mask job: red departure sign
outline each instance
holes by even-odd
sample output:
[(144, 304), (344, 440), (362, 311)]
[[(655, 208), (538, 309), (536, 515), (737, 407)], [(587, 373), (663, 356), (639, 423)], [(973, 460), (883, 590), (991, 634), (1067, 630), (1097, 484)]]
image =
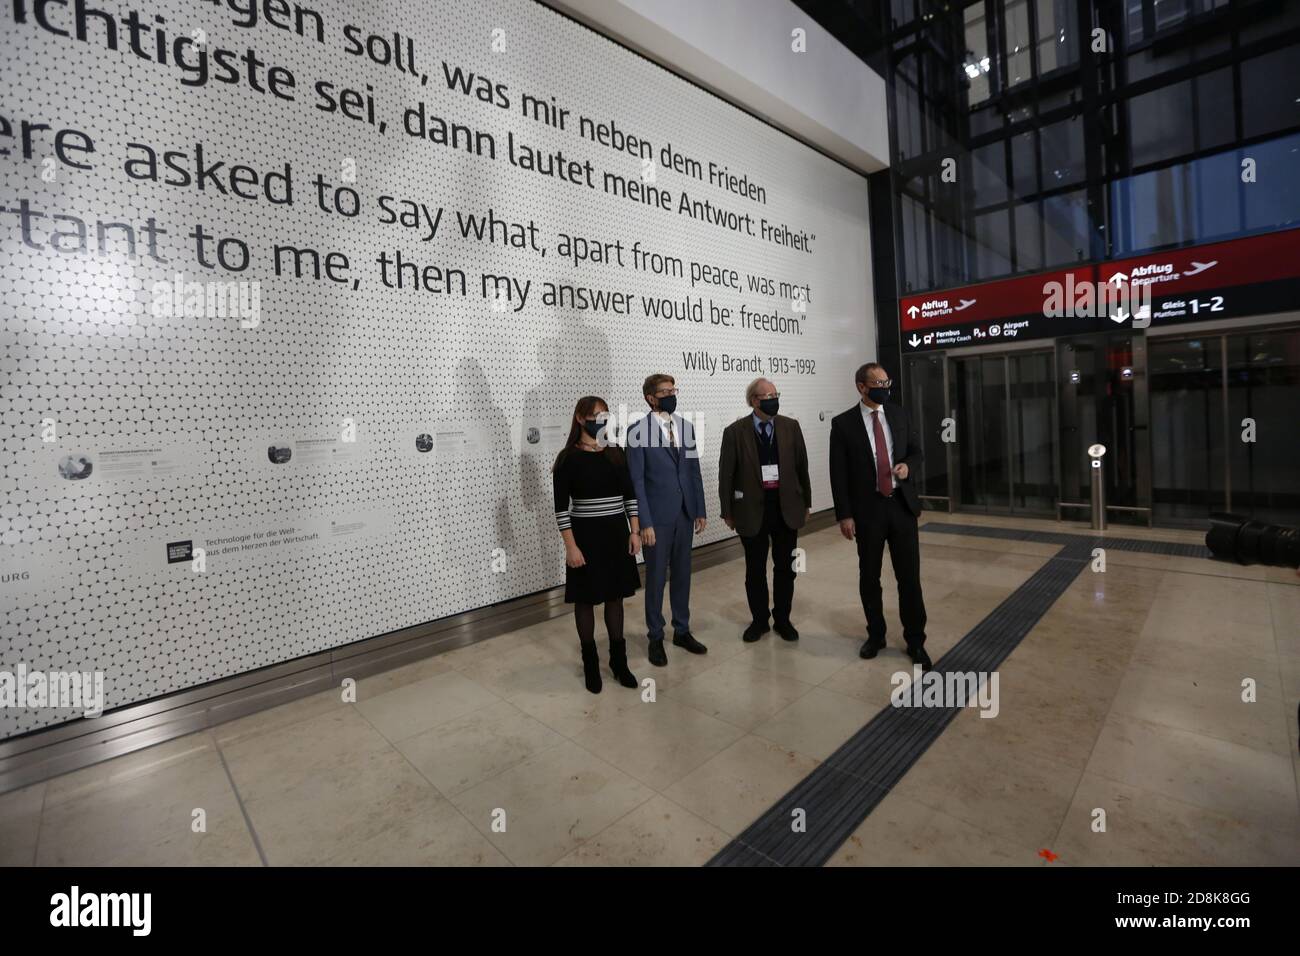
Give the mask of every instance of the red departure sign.
[[(1199, 246), (905, 297), (900, 301), (900, 327), (905, 351), (963, 347), (1007, 340), (1052, 337), (1133, 325), (1138, 327), (1267, 313), (1300, 308), (1300, 230), (1289, 230)], [(1104, 292), (1107, 284), (1133, 298), (1150, 293), (1151, 307), (1136, 318), (1123, 309), (1091, 314), (1050, 314), (1052, 288), (1065, 291), (1065, 302), (1074, 303), (1074, 290), (1089, 282)]]

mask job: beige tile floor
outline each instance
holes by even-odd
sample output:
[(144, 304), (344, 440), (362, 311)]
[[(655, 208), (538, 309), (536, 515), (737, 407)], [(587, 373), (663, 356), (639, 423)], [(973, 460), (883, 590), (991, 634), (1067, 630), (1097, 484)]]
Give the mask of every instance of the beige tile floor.
[[(631, 642), (633, 672), (656, 680), (653, 702), (607, 679), (599, 697), (584, 692), (571, 618), (565, 616), (360, 681), (355, 705), (324, 693), (0, 796), (0, 865), (413, 864), (470, 865), (697, 865), (706, 861), (888, 703), (891, 674), (908, 666), (895, 629), (889, 649), (871, 663), (856, 657), (863, 632), (853, 548), (828, 530), (804, 537), (808, 565), (796, 592), (797, 646), (768, 637), (754, 646), (738, 640), (746, 615), (740, 560), (699, 571), (694, 578), (693, 630), (711, 651), (698, 659), (670, 647), (668, 669), (648, 665), (643, 638)], [(1084, 571), (1000, 669), (1000, 714), (991, 720), (963, 711), (833, 857), (832, 865), (1167, 865), (1300, 863), (1296, 706), (1300, 693), (1300, 586), (1286, 572), (1111, 550), (1105, 574)], [(939, 657), (1040, 567), (1056, 546), (925, 533), (921, 536), (931, 655)], [(1089, 533), (1076, 525), (939, 515), (936, 520)], [(1197, 541), (1188, 533), (1121, 529), (1112, 534), (1168, 541)], [(640, 637), (640, 599), (628, 605), (629, 634)], [(897, 618), (887, 562), (884, 588), (890, 620)], [(1246, 680), (1254, 683), (1254, 702), (1241, 700)]]

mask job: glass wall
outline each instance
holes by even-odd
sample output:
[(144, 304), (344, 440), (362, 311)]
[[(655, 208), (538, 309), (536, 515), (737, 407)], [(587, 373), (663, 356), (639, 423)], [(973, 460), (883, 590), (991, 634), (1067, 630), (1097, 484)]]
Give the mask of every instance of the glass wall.
[[(907, 407), (918, 422), (940, 422), (950, 414), (949, 408), (943, 356), (932, 354), (914, 354), (905, 357), (903, 366), (904, 398)], [(948, 510), (951, 493), (948, 469), (948, 448), (939, 429), (922, 429), (920, 435), (923, 447), (923, 457), (919, 473), (912, 478), (927, 507), (939, 510)]]
[(1300, 443), (1294, 438), (1295, 398), (1300, 389), (1300, 327), (1149, 339), (1150, 389), (1153, 457), (1153, 508), (1157, 521), (1202, 521), (1212, 511), (1228, 510), (1264, 521), (1300, 525)]
[(1057, 453), (1054, 418), (1056, 382), (1054, 357), (1050, 351), (1026, 351), (1004, 355), (958, 356), (949, 358), (950, 401), (957, 439), (952, 449), (957, 473), (956, 506), (963, 510), (1050, 515), (1055, 512), (1058, 486), (1056, 475)]
[(865, 18), (877, 15), (892, 100), (899, 294), (951, 287), (1056, 267), (1300, 226), (1300, 0), (898, 0), (877, 4), (845, 0)]
[(1242, 333), (1226, 337), (1229, 489), (1231, 510), (1264, 521), (1300, 526), (1300, 443), (1295, 436), (1296, 398), (1300, 391), (1300, 329)]
[(1159, 425), (1152, 429), (1152, 506), (1155, 519), (1178, 522), (1199, 519), (1226, 506), (1224, 438), (1222, 345), (1219, 336), (1179, 339), (1152, 339), (1148, 345), (1151, 419)]

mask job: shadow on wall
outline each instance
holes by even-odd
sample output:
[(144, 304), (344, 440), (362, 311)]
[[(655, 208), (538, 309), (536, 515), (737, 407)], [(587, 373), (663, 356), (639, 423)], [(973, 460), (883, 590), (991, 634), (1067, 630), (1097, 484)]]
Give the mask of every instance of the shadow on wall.
[[(481, 514), (490, 509), (492, 516), (490, 528), (483, 536), (473, 527), (464, 530), (459, 559), (448, 562), (444, 570), (456, 578), (463, 603), (472, 608), (484, 606), (509, 597), (505, 584), (510, 580), (508, 573), (495, 578), (503, 554), (507, 571), (512, 561), (517, 560), (516, 503), (520, 496), (520, 478), (511, 438), (511, 423), (505, 411), (494, 402), (489, 402), (486, 409), (477, 413), (467, 424), (474, 436), (485, 445), (468, 462), (468, 472), (457, 475), (463, 494), (471, 499), (465, 513)], [(454, 380), (454, 395), (492, 396), (490, 383), (479, 361), (472, 357), (463, 357), (457, 365)]]

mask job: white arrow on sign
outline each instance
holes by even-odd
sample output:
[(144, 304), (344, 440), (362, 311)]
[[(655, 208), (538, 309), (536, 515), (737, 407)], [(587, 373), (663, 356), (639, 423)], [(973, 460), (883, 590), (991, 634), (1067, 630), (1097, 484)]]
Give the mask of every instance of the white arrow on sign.
[(916, 306), (912, 306), (907, 310), (908, 314), (914, 317), (918, 314), (919, 310)]
[(1122, 310), (1115, 315), (1111, 315), (1110, 318), (1113, 322), (1122, 323), (1130, 317), (1130, 313)]
[(1110, 277), (1109, 282), (1117, 283), (1128, 281), (1128, 275), (1122, 272), (1118, 272)]
[(914, 333), (910, 340), (908, 340), (908, 344), (914, 348), (921, 344), (921, 339)]

